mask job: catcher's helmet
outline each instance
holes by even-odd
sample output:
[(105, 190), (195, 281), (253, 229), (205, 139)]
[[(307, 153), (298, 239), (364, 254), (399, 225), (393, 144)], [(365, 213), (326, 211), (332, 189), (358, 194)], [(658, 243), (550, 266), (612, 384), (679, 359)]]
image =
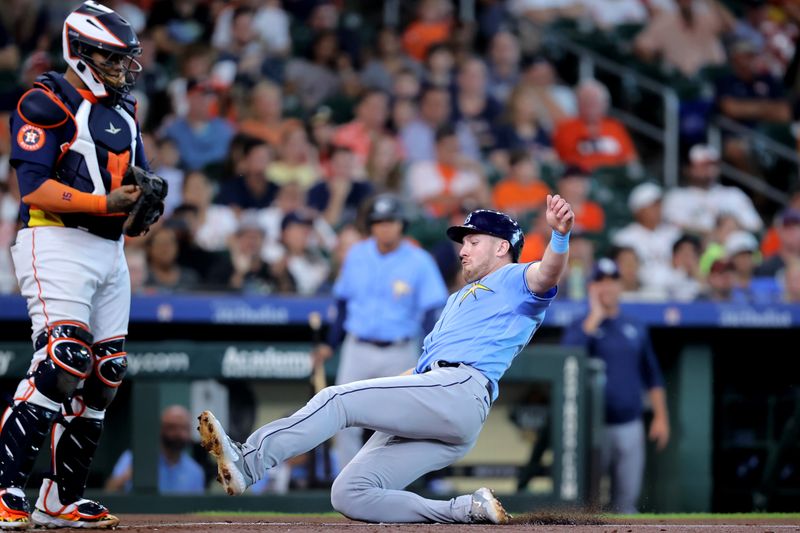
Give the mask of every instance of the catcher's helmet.
[[(63, 55), (67, 64), (80, 78), (97, 98), (113, 97), (115, 100), (128, 93), (134, 85), (136, 76), (142, 69), (141, 65), (135, 58), (141, 54), (141, 44), (130, 24), (114, 11), (93, 1), (87, 1), (66, 17), (63, 28), (62, 37)], [(104, 61), (98, 63), (91, 57), (96, 51), (105, 57)]]
[(405, 213), (401, 202), (399, 198), (392, 194), (380, 194), (374, 198), (367, 215), (367, 225), (370, 226), (374, 223), (382, 221), (399, 221), (407, 224)]
[(462, 225), (452, 226), (447, 230), (448, 237), (454, 241), (461, 243), (466, 235), (478, 233), (491, 235), (509, 241), (510, 249), (513, 262), (517, 263), (524, 243), (524, 237), (522, 229), (516, 221), (504, 213), (491, 210), (481, 209), (470, 212)]

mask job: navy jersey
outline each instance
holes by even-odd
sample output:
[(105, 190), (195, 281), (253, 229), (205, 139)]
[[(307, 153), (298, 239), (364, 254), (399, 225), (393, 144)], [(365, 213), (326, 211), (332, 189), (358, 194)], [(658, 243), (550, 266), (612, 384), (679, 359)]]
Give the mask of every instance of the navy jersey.
[(12, 149), (10, 162), (16, 170), (22, 199), (20, 216), (25, 227), (48, 226), (62, 226), (79, 228), (102, 237), (117, 240), (121, 235), (125, 214), (112, 215), (78, 212), (50, 212), (26, 201), (25, 197), (37, 190), (46, 180), (51, 179), (78, 191), (103, 197), (121, 185), (125, 172), (131, 163), (147, 169), (139, 128), (135, 118), (135, 102), (132, 96), (124, 96), (117, 105), (110, 106), (102, 100), (98, 101), (87, 91), (80, 92), (58, 73), (50, 72), (39, 77), (31, 90), (24, 94), (11, 118)]

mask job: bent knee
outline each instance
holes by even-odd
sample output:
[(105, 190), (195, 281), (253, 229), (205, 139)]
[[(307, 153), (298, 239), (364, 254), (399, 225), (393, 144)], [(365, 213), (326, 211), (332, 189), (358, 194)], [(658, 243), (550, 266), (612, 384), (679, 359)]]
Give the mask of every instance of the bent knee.
[(336, 478), (331, 488), (331, 504), (335, 510), (348, 518), (355, 520), (369, 521), (373, 521), (368, 495), (369, 491), (377, 488), (374, 484), (368, 483), (365, 479), (354, 476), (348, 476), (346, 470)]

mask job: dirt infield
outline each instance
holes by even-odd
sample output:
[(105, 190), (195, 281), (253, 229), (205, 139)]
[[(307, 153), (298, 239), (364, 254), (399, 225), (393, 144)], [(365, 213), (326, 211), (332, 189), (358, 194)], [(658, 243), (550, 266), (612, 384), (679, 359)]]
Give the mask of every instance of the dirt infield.
[(157, 531), (167, 533), (202, 532), (250, 533), (290, 532), (294, 533), (307, 532), (396, 533), (433, 531), (441, 533), (493, 531), (500, 527), (510, 533), (514, 531), (530, 531), (538, 533), (586, 532), (611, 533), (712, 533), (779, 533), (800, 532), (800, 523), (777, 519), (745, 519), (699, 520), (695, 522), (684, 520), (649, 520), (645, 523), (628, 524), (611, 522), (588, 516), (580, 517), (570, 517), (526, 515), (515, 519), (514, 523), (506, 526), (476, 525), (441, 525), (419, 524), (410, 525), (382, 524), (368, 524), (335, 517), (317, 517), (290, 515), (272, 516), (268, 518), (257, 515), (213, 516), (191, 515), (122, 515), (119, 530), (129, 532), (148, 532)]

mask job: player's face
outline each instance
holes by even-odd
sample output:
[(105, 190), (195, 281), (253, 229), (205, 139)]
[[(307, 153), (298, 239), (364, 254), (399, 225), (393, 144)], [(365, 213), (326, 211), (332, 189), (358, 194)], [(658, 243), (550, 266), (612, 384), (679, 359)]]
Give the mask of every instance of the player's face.
[(506, 241), (493, 236), (482, 234), (471, 234), (464, 237), (459, 255), (461, 261), (464, 280), (469, 283), (478, 280), (492, 272), (502, 264), (502, 259), (506, 254), (508, 250)]
[(370, 230), (377, 243), (380, 248), (393, 248), (399, 243), (402, 238), (403, 230), (403, 225), (401, 221), (391, 220), (381, 221), (372, 224)]

